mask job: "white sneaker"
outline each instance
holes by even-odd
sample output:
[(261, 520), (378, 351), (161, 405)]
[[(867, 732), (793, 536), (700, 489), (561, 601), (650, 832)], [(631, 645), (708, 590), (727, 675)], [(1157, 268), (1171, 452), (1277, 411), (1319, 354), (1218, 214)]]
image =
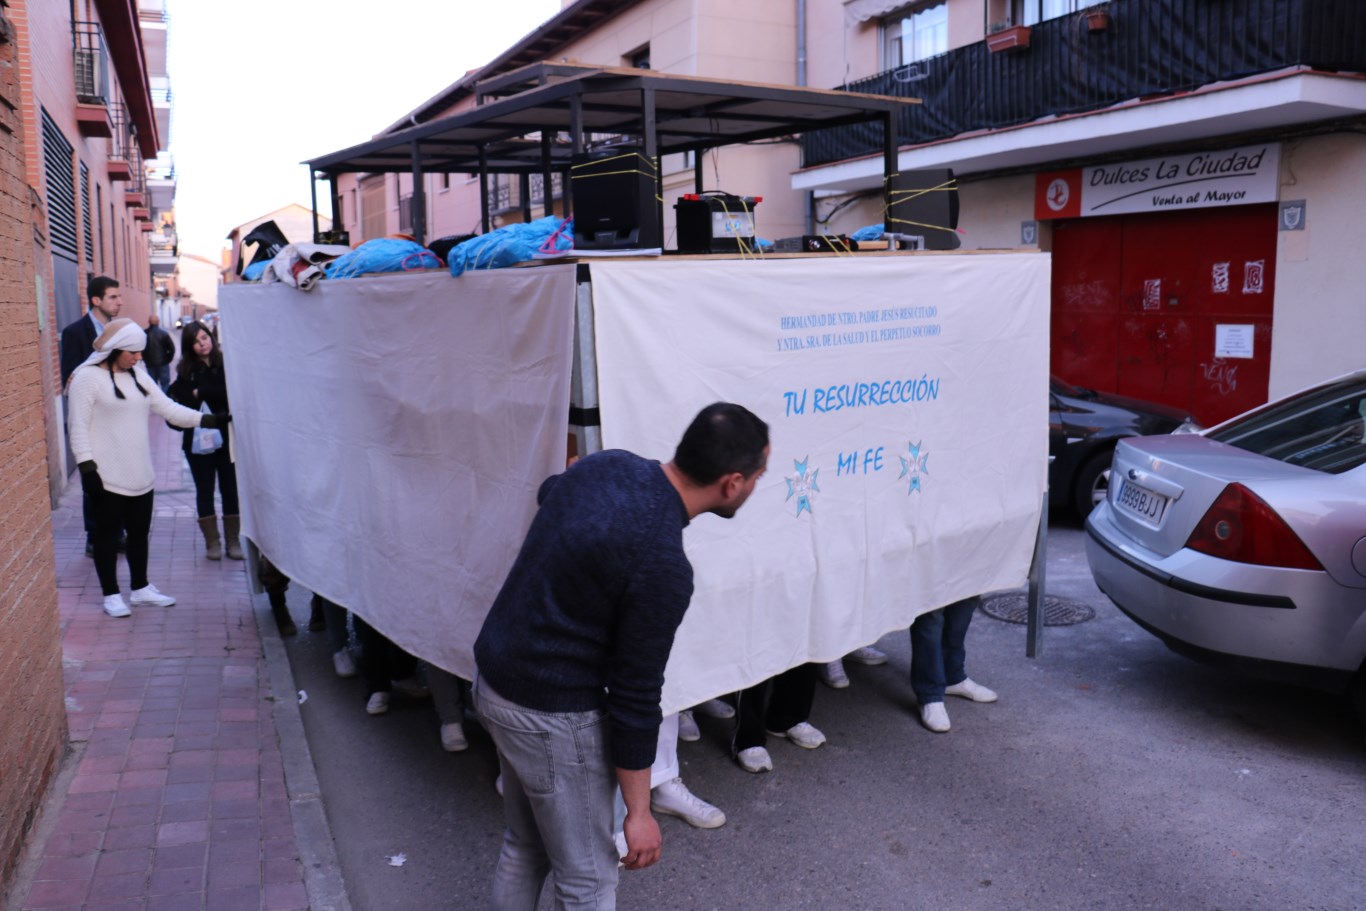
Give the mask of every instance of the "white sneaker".
[(878, 666), (886, 664), (888, 660), (888, 656), (882, 650), (869, 646), (856, 649), (847, 655), (845, 660), (867, 666)]
[(945, 694), (968, 699), (975, 702), (984, 703), (989, 703), (997, 701), (999, 695), (994, 691), (973, 681), (969, 678), (965, 678), (961, 683), (946, 687)]
[(388, 711), (390, 704), (390, 692), (379, 691), (374, 693), (370, 696), (366, 706), (367, 713), (371, 715), (381, 715)]
[(653, 812), (679, 817), (694, 827), (706, 829), (716, 828), (725, 824), (726, 818), (721, 810), (695, 796), (684, 784), (679, 777), (652, 788), (650, 807)]
[(350, 652), (348, 648), (342, 648), (333, 654), (333, 663), (335, 672), (338, 677), (345, 678), (350, 678), (357, 675), (357, 668)]
[(413, 699), (424, 699), (430, 697), (430, 689), (415, 676), (411, 676), (391, 681), (392, 691)]
[(816, 749), (827, 741), (823, 733), (807, 722), (802, 722), (782, 732), (768, 731), (771, 735), (787, 739), (796, 745), (805, 749)]
[(950, 728), (949, 717), (943, 702), (926, 703), (920, 707), (921, 719), (924, 726), (932, 732), (941, 733), (948, 732)]
[(842, 689), (850, 686), (850, 682), (843, 665), (843, 660), (836, 660), (819, 666), (819, 676), (823, 683), (831, 688)]
[(679, 713), (678, 726), (678, 739), (687, 742), (695, 742), (701, 739), (700, 731), (691, 710), (686, 710)]
[(175, 598), (161, 593), (154, 585), (148, 584), (146, 587), (132, 591), (129, 601), (133, 605), (145, 605), (161, 607), (169, 607), (176, 603)]
[(125, 618), (131, 616), (131, 610), (125, 602), (120, 594), (116, 594), (105, 596), (103, 600), (103, 610), (109, 616), (115, 618)]
[(743, 769), (749, 772), (756, 773), (767, 771), (771, 771), (773, 767), (771, 758), (767, 750), (763, 747), (752, 747), (740, 751), (737, 757), (739, 763)]
[(695, 707), (695, 711), (712, 718), (721, 719), (729, 719), (735, 717), (736, 712), (733, 706), (720, 699), (711, 699)]
[(458, 752), (466, 750), (469, 745), (462, 725), (456, 722), (441, 725), (440, 732), (443, 749), (449, 752)]

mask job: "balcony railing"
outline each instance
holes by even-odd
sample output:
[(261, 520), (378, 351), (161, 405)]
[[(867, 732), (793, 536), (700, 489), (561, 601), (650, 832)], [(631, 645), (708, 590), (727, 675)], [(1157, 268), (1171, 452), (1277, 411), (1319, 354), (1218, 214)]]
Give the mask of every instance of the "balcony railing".
[[(899, 117), (899, 142), (912, 145), (944, 139), (966, 132), (1007, 127), (1045, 117), (1100, 109), (1126, 100), (1183, 92), (1214, 83), (1300, 65), (1326, 70), (1366, 71), (1366, 2), (1346, 0), (1111, 0), (1109, 28), (1090, 33), (1081, 12), (1033, 25), (1029, 47), (992, 54), (984, 41), (840, 87), (852, 91), (924, 99)], [(802, 140), (805, 167), (876, 153), (882, 148), (881, 128), (875, 123), (808, 132)]]
[(174, 99), (169, 78), (165, 77), (151, 77), (149, 81), (150, 93), (154, 104), (163, 105), (170, 105)]
[[(520, 177), (516, 175), (501, 174), (493, 176), (489, 189), (489, 208), (491, 212), (498, 213), (522, 208), (523, 203), (521, 191)], [(530, 204), (544, 207), (543, 174), (532, 174), (529, 178), (529, 188)], [(562, 195), (562, 174), (552, 173), (552, 200)]]
[(114, 102), (110, 107), (112, 127), (112, 135), (110, 145), (110, 158), (131, 162), (136, 153), (137, 146), (135, 141), (136, 127), (125, 104), (121, 102)]
[(109, 97), (108, 57), (103, 33), (98, 23), (79, 21), (73, 23), (73, 62), (77, 98), (80, 103), (91, 104), (108, 104)]

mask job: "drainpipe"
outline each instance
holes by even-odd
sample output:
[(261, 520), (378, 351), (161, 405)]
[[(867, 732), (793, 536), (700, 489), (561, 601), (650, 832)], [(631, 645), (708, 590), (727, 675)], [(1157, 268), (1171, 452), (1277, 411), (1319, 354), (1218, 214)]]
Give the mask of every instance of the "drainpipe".
[[(807, 83), (807, 0), (796, 0), (796, 51), (797, 63), (796, 82), (798, 87), (805, 87)], [(809, 190), (804, 193), (805, 234), (814, 234), (814, 199), (813, 192)]]

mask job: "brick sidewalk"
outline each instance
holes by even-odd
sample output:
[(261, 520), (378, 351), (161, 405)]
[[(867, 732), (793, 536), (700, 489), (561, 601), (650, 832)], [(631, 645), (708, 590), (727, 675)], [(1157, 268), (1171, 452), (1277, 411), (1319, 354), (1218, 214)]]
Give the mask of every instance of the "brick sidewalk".
[[(172, 608), (137, 607), (129, 620), (105, 617), (93, 561), (85, 557), (79, 485), (73, 485), (53, 518), (71, 755), (29, 849), (27, 894), (17, 892), (23, 911), (238, 911), (288, 911), (309, 907), (272, 706), (274, 696), (242, 561), (207, 561), (196, 522), (193, 487), (180, 450), (180, 435), (154, 419), (152, 433), (157, 481), (148, 578), (178, 601)], [(120, 558), (119, 575), (127, 597), (127, 568)]]

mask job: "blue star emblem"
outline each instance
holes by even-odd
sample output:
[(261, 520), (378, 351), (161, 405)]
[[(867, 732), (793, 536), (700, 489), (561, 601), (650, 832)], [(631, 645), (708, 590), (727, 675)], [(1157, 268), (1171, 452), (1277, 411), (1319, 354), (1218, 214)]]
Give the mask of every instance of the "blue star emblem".
[(803, 511), (812, 512), (810, 495), (821, 492), (817, 481), (819, 469), (808, 471), (809, 457), (799, 461), (794, 460), (795, 475), (785, 477), (787, 484), (787, 493), (786, 502), (796, 498), (796, 516), (800, 517)]
[(908, 443), (908, 456), (899, 456), (901, 464), (901, 471), (899, 478), (909, 478), (908, 485), (908, 494), (922, 490), (922, 477), (927, 476), (928, 472), (926, 465), (928, 457), (927, 453), (922, 453), (921, 443)]

